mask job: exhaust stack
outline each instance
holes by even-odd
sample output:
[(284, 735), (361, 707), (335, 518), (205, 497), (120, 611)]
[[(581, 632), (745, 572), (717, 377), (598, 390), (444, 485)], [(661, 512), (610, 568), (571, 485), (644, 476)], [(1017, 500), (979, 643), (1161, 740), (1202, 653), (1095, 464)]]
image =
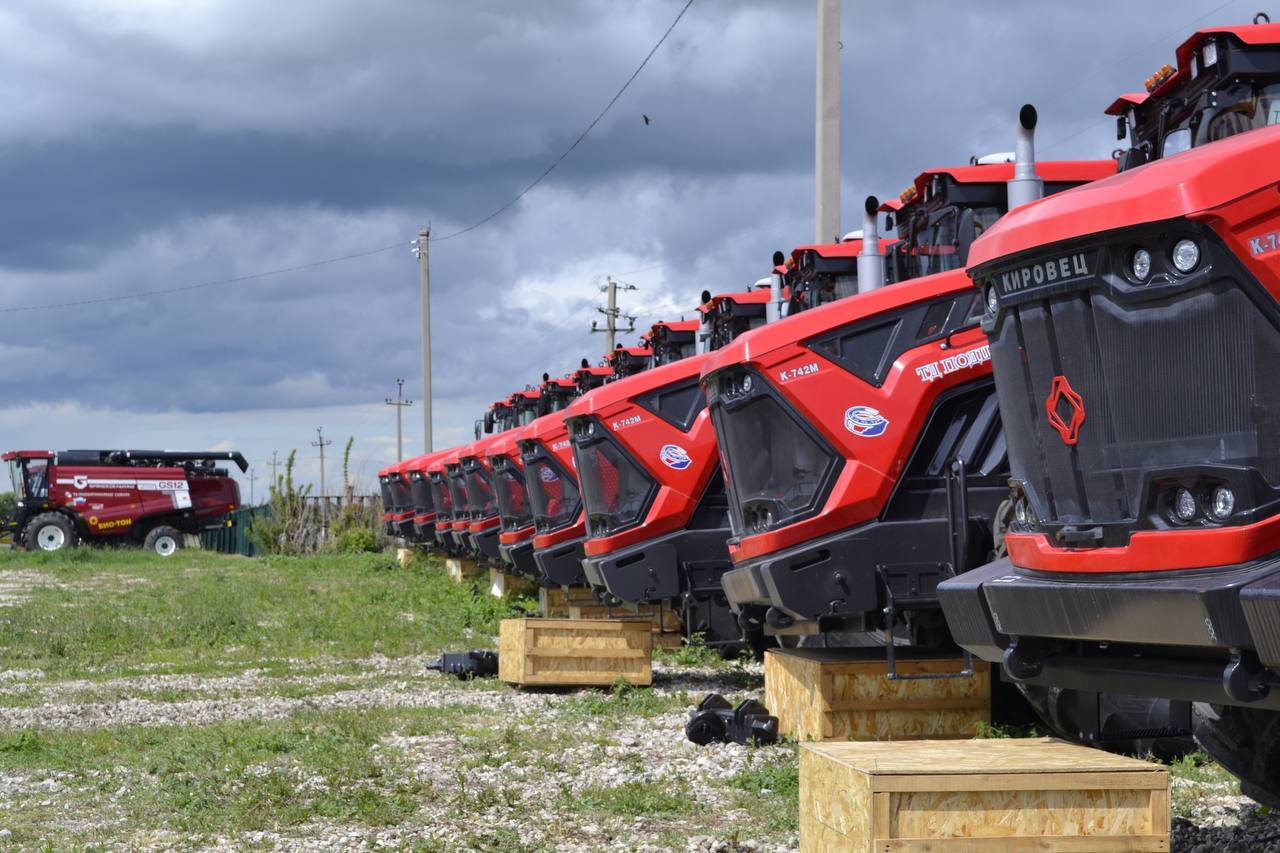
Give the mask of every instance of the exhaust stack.
[(884, 257), (880, 249), (877, 218), (879, 205), (878, 199), (874, 196), (868, 196), (865, 202), (862, 235), (862, 247), (857, 259), (858, 293), (865, 293), (878, 289), (884, 285)]
[(774, 269), (769, 278), (770, 288), (770, 300), (766, 309), (766, 323), (772, 323), (784, 317), (783, 288), (783, 275), (777, 271), (777, 268), (785, 263), (785, 257), (781, 251), (775, 251), (772, 257)]
[(1043, 181), (1035, 174), (1034, 131), (1038, 120), (1037, 111), (1032, 104), (1024, 104), (1019, 113), (1019, 126), (1015, 142), (1014, 177), (1008, 184), (1007, 190), (1009, 210), (1039, 199), (1043, 196)]

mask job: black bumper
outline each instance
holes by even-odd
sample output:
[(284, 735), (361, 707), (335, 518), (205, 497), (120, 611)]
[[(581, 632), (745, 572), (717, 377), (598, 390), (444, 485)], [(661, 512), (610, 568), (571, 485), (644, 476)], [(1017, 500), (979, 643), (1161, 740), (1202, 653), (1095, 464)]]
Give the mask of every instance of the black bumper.
[(788, 549), (736, 564), (721, 580), (732, 608), (736, 611), (749, 604), (774, 607), (797, 620), (815, 620), (822, 617), (859, 614), (880, 610), (886, 603), (881, 575), (886, 579), (899, 609), (932, 605), (936, 600), (936, 586), (949, 575), (950, 531), (946, 519), (923, 519), (911, 521), (877, 522), (850, 529)]
[(708, 566), (724, 569), (729, 565), (726, 541), (729, 535), (728, 529), (681, 530), (596, 557), (585, 557), (582, 562), (587, 581), (593, 586), (602, 586), (618, 599), (632, 603), (652, 603), (676, 598), (689, 591), (691, 584), (683, 567), (691, 565)]
[(534, 560), (545, 584), (552, 586), (577, 586), (586, 584), (586, 580), (582, 564), (584, 553), (583, 545), (585, 537), (564, 542), (554, 546), (534, 552)]
[(503, 562), (516, 574), (528, 577), (540, 577), (540, 572), (534, 557), (532, 541), (528, 539), (512, 545), (499, 544), (499, 553)]
[(1280, 558), (1207, 570), (1059, 578), (1015, 569), (1007, 558), (944, 582), (937, 591), (952, 635), (959, 644), (987, 661), (1003, 662), (1010, 677), (1032, 683), (1261, 707), (1280, 707), (1280, 689), (1257, 691), (1251, 696), (1241, 691), (1241, 666), (1255, 687), (1274, 682), (1280, 688), (1280, 677), (1261, 668), (1280, 671)]
[(496, 525), (478, 533), (469, 533), (477, 554), (482, 558), (495, 562), (500, 562), (501, 558), (499, 550), (499, 543), (500, 527)]
[(414, 534), (414, 523), (412, 518), (396, 522), (397, 535), (410, 540)]
[(419, 523), (415, 521), (414, 526), (414, 540), (421, 543), (428, 543), (434, 540), (434, 522)]

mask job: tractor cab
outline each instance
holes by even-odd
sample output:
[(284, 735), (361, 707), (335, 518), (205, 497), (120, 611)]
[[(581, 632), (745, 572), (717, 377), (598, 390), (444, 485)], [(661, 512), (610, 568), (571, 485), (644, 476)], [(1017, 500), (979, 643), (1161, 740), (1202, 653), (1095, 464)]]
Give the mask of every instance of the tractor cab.
[(23, 507), (29, 506), (36, 507), (41, 506), (48, 499), (49, 483), (49, 473), (55, 455), (48, 451), (13, 451), (4, 454), (1, 458), (7, 463), (13, 492), (18, 506)]
[[(964, 269), (971, 243), (1008, 211), (1008, 185), (1014, 174), (1013, 154), (996, 154), (974, 159), (966, 166), (930, 169), (923, 172), (900, 194), (897, 204), (887, 203), (881, 206), (891, 227), (895, 224), (899, 238), (886, 252), (886, 282), (900, 282), (938, 273)], [(1036, 173), (1043, 182), (1043, 194), (1047, 196), (1113, 174), (1116, 167), (1111, 161), (1041, 161), (1036, 164)]]
[(1122, 95), (1105, 112), (1117, 117), (1117, 138), (1130, 144), (1117, 153), (1120, 171), (1255, 129), (1280, 123), (1280, 25), (1265, 24), (1207, 29), (1197, 32), (1176, 50), (1176, 66), (1166, 64), (1145, 81), (1145, 92)]
[(726, 345), (744, 332), (764, 326), (767, 321), (772, 293), (769, 278), (758, 280), (750, 290), (713, 295), (708, 291), (702, 292), (702, 303), (698, 309), (701, 316), (701, 328), (699, 332), (704, 342), (703, 351), (716, 350)]
[(610, 381), (614, 381), (633, 375), (649, 368), (653, 361), (653, 352), (645, 345), (626, 347), (618, 344), (613, 351), (605, 356), (605, 361), (612, 369), (613, 376)]
[(699, 322), (695, 320), (670, 322), (661, 320), (652, 327), (649, 338), (651, 349), (653, 353), (653, 366), (656, 367), (678, 361), (696, 354)]
[(578, 385), (572, 373), (562, 377), (552, 378), (549, 373), (544, 373), (542, 383), (539, 388), (540, 394), (536, 415), (540, 417), (563, 409), (580, 393)]
[(577, 387), (579, 396), (606, 383), (613, 375), (613, 368), (606, 364), (594, 366), (590, 365), (589, 360), (584, 358), (579, 369), (572, 374), (572, 378)]
[(512, 393), (507, 401), (512, 413), (509, 425), (502, 429), (495, 429), (494, 432), (504, 432), (508, 429), (527, 425), (540, 415), (541, 401), (541, 387), (534, 387)]

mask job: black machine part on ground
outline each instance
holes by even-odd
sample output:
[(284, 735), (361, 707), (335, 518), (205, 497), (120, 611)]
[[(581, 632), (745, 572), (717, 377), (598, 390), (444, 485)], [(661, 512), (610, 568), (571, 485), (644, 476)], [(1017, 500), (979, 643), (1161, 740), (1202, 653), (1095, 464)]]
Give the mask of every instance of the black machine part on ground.
[(426, 668), (446, 674), (451, 674), (463, 680), (479, 677), (498, 675), (498, 653), (486, 650), (473, 650), (468, 652), (452, 653), (443, 653), (439, 660), (428, 664)]
[(705, 745), (715, 742), (764, 745), (775, 743), (778, 737), (778, 718), (769, 714), (768, 709), (759, 701), (752, 699), (743, 699), (735, 708), (723, 695), (712, 693), (703, 698), (695, 710), (690, 712), (690, 718), (685, 727), (686, 738), (699, 745)]

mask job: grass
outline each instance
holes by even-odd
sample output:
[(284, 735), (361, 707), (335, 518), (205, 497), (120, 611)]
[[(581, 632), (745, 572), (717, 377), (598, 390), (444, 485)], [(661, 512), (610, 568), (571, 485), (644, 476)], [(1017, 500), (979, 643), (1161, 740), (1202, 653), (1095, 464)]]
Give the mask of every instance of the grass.
[(798, 754), (794, 749), (791, 760), (782, 763), (766, 764), (740, 772), (729, 779), (729, 786), (738, 792), (738, 806), (754, 814), (760, 826), (769, 834), (790, 834), (798, 831), (799, 789), (799, 773)]
[(9, 668), (37, 668), (61, 677), (100, 677), (104, 674), (128, 674), (163, 664), (169, 672), (213, 672), (227, 664), (264, 658), (363, 657), (379, 653), (393, 657), (437, 652), (473, 634), (477, 646), (490, 644), (499, 620), (512, 613), (513, 608), (476, 587), (453, 584), (433, 562), (422, 560), (402, 569), (390, 555), (342, 555), (254, 560), (188, 551), (167, 560), (136, 552), (84, 548), (56, 554), (0, 553), (0, 571), (37, 568), (56, 582), (33, 586), (26, 601), (0, 609), (0, 647)]
[(679, 817), (693, 814), (700, 808), (686, 786), (656, 781), (630, 781), (617, 786), (590, 789), (574, 794), (563, 792), (561, 796), (563, 806), (571, 810), (609, 816), (632, 817)]

